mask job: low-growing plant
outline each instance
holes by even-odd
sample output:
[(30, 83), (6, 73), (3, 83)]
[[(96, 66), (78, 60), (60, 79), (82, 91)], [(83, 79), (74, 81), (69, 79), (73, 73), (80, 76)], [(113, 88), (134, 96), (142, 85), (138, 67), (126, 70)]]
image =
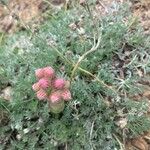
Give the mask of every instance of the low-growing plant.
[(49, 104), (50, 110), (51, 112), (56, 113), (60, 113), (64, 108), (64, 101), (69, 101), (71, 98), (71, 94), (69, 90), (70, 85), (69, 81), (66, 81), (62, 78), (58, 78), (56, 77), (54, 69), (51, 67), (44, 67), (46, 68), (41, 68), (36, 70), (35, 73), (36, 76), (39, 81), (33, 84), (32, 88), (36, 93), (37, 98), (40, 100), (47, 100)]

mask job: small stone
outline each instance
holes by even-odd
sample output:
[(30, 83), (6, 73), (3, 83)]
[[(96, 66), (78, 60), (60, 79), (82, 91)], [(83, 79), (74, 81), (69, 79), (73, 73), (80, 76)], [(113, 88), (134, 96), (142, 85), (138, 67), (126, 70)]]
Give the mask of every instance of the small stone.
[(75, 23), (71, 23), (69, 26), (72, 30), (76, 30), (77, 29), (77, 25)]
[(120, 118), (116, 123), (116, 125), (120, 127), (121, 129), (125, 128), (125, 127), (127, 124), (127, 118)]
[(84, 35), (85, 33), (85, 31), (82, 27), (78, 29), (79, 36), (80, 35)]
[(6, 88), (2, 90), (2, 95), (1, 93), (0, 98), (10, 101), (12, 100), (12, 87), (10, 86), (8, 87), (6, 87)]
[(27, 128), (26, 128), (23, 130), (24, 134), (30, 133), (28, 132), (31, 131)]
[(17, 134), (16, 137), (18, 140), (21, 140), (22, 137), (21, 134)]
[(85, 6), (86, 2), (86, 0), (80, 0), (79, 3), (80, 5)]

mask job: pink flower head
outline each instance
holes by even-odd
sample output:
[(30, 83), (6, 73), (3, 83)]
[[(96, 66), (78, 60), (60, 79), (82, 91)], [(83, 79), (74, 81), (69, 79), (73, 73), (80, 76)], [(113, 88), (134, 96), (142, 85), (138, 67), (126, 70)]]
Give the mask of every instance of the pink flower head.
[(39, 100), (43, 100), (47, 98), (47, 95), (45, 91), (41, 89), (37, 92), (37, 97)]
[(43, 78), (38, 81), (40, 82), (38, 82), (41, 88), (45, 89), (49, 87), (49, 81), (46, 79)]
[(71, 99), (71, 92), (68, 90), (64, 90), (61, 95), (63, 99), (63, 100), (67, 101)]
[(49, 96), (49, 100), (50, 99), (52, 103), (56, 103), (60, 101), (61, 100), (61, 96), (59, 91), (58, 91), (51, 93), (51, 95)]
[(54, 88), (59, 89), (63, 89), (65, 85), (65, 80), (61, 78), (57, 78), (59, 79), (55, 79), (53, 83)]
[(32, 89), (35, 91), (39, 91), (40, 90), (40, 86), (38, 81), (36, 84), (35, 82), (32, 86)]
[(51, 67), (46, 67), (42, 70), (44, 70), (44, 77), (49, 78), (53, 78), (55, 76), (55, 72), (53, 68)]
[(35, 72), (36, 77), (39, 79), (40, 79), (45, 76), (44, 75), (43, 69), (37, 69)]

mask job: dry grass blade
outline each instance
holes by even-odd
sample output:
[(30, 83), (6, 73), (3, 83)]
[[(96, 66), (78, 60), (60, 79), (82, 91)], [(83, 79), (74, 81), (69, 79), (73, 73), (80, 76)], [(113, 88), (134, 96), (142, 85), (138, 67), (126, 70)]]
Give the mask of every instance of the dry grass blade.
[[(89, 54), (95, 51), (96, 51), (100, 44), (101, 38), (101, 36), (99, 36), (98, 41), (96, 45), (94, 44), (92, 48), (88, 51), (83, 54), (79, 59), (77, 63), (75, 65), (72, 71), (71, 78), (71, 82), (73, 80), (75, 73), (80, 64), (85, 57)], [(95, 40), (94, 39), (94, 41), (95, 41)]]

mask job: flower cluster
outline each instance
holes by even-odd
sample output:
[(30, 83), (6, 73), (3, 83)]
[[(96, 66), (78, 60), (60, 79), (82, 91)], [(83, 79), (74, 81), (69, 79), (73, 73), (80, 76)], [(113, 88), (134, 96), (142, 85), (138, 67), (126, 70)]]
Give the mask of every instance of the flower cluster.
[[(36, 79), (37, 77), (38, 82), (34, 83), (32, 87), (32, 88), (36, 93), (37, 98), (40, 100), (47, 100), (49, 102), (50, 108), (58, 112), (61, 110), (63, 110), (62, 108), (63, 106), (64, 108), (64, 101), (69, 101), (71, 98), (71, 94), (69, 89), (70, 85), (69, 81), (67, 81), (62, 78), (58, 78), (55, 73), (54, 69), (51, 67), (44, 67), (46, 68), (41, 68), (36, 70), (35, 73)], [(57, 109), (58, 108), (59, 108), (59, 110)], [(62, 106), (61, 108), (60, 107), (61, 106)]]

